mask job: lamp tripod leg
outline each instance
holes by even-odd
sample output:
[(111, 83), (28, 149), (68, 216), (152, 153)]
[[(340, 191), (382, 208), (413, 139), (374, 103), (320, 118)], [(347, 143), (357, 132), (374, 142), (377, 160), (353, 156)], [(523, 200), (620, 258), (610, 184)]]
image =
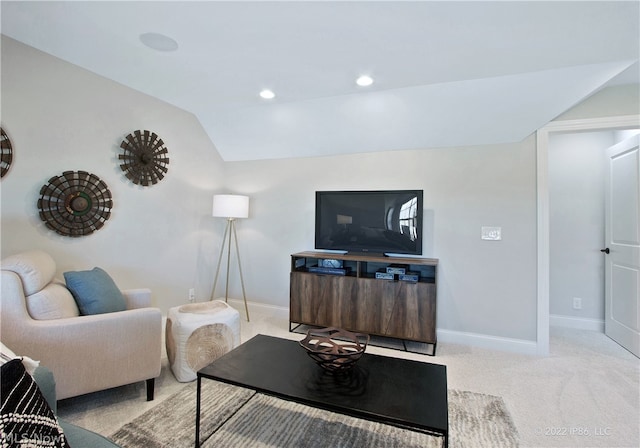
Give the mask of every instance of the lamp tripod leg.
[(234, 230), (234, 223), (233, 219), (229, 218), (228, 222), (228, 226), (230, 229), (228, 236), (228, 241), (227, 262), (226, 273), (225, 296), (225, 302), (228, 302), (229, 278), (230, 266), (231, 240), (231, 234)]
[[(237, 256), (239, 270), (241, 283), (244, 302), (247, 319), (248, 323), (250, 321), (248, 308), (243, 277), (240, 259), (239, 246), (238, 248), (237, 234), (235, 228), (234, 222), (232, 222), (232, 230), (234, 238)], [(231, 234), (229, 238), (231, 239)]]
[[(230, 224), (228, 221), (226, 226), (223, 238), (217, 265), (215, 277), (210, 300), (214, 300), (217, 283), (219, 275), (220, 267), (222, 258), (224, 251), (225, 245), (227, 242), (227, 234), (230, 229)], [(228, 272), (228, 264), (227, 266), (227, 274)]]

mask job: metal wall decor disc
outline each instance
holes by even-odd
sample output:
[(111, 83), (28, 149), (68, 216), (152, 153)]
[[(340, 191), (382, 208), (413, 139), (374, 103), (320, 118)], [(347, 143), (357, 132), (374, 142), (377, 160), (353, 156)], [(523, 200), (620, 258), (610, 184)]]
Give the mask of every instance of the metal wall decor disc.
[(123, 150), (123, 154), (119, 154), (119, 158), (122, 162), (120, 166), (127, 178), (135, 184), (146, 186), (155, 184), (164, 178), (168, 170), (169, 158), (167, 157), (168, 151), (163, 142), (155, 133), (147, 130), (137, 130), (125, 137), (120, 146)]
[(88, 235), (101, 228), (110, 216), (113, 205), (112, 196), (106, 184), (96, 175), (83, 171), (65, 171), (61, 175), (50, 178), (47, 184), (42, 186), (37, 204), (40, 218), (46, 225), (50, 229), (61, 235), (73, 237), (78, 237)]
[(4, 175), (8, 172), (12, 162), (13, 156), (13, 151), (11, 142), (9, 138), (2, 128), (0, 126), (0, 147), (1, 151), (0, 170), (0, 178), (6, 176)]

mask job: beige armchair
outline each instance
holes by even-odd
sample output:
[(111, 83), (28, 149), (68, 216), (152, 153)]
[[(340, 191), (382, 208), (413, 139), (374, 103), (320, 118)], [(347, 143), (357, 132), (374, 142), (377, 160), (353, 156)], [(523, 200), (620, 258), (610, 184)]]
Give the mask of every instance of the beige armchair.
[(0, 339), (15, 352), (38, 360), (52, 371), (56, 379), (57, 398), (62, 399), (145, 380), (147, 389), (147, 400), (153, 400), (154, 379), (159, 376), (161, 368), (161, 343), (162, 319), (160, 309), (151, 308), (151, 292), (147, 289), (122, 291), (126, 302), (126, 311), (81, 316), (73, 298), (62, 282), (55, 280), (56, 268), (55, 261), (47, 253), (40, 251), (30, 251), (4, 258), (1, 263)]

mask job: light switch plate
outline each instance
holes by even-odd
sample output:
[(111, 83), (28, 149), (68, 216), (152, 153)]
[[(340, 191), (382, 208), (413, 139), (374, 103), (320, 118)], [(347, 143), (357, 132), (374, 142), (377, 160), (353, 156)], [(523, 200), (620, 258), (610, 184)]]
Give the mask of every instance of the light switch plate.
[(481, 237), (484, 241), (485, 240), (497, 241), (502, 239), (501, 232), (501, 227), (493, 227), (483, 226), (481, 229)]

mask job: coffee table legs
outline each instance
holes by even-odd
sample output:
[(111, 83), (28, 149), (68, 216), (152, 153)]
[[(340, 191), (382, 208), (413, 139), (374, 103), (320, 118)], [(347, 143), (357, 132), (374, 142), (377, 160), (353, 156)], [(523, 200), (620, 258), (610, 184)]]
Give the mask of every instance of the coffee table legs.
[(200, 446), (199, 440), (200, 430), (200, 419), (201, 397), (201, 378), (198, 374), (197, 379), (197, 389), (196, 410), (196, 414), (195, 437), (195, 448), (199, 448)]

